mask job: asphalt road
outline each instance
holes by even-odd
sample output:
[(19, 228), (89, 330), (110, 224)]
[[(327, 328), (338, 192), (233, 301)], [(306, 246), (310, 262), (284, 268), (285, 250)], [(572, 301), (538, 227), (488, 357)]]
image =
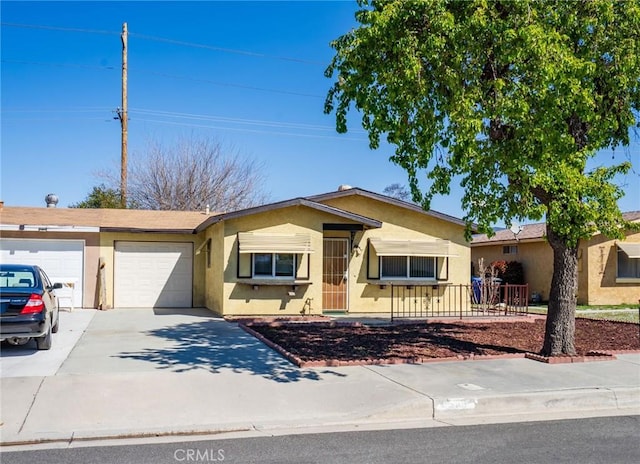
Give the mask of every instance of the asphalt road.
[(50, 463), (81, 464), (98, 463), (102, 464), (219, 463), (275, 463), (279, 464), (328, 463), (358, 464), (363, 463), (471, 463), (475, 464), (490, 463), (554, 463), (607, 464), (640, 462), (640, 415), (572, 420), (414, 429), (274, 436), (268, 437), (111, 446), (87, 447), (10, 452), (3, 452), (0, 456), (2, 464), (45, 464)]

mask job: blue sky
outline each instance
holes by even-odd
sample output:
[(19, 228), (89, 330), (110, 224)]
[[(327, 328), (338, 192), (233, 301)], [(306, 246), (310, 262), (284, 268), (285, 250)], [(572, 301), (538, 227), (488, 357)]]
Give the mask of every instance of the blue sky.
[[(123, 22), (128, 23), (129, 160), (144, 153), (151, 140), (167, 144), (186, 137), (213, 139), (265, 164), (266, 190), (273, 201), (333, 191), (342, 183), (378, 192), (393, 183), (406, 184), (406, 173), (388, 160), (393, 148), (386, 146), (372, 152), (355, 116), (348, 134), (336, 134), (333, 115), (323, 114), (324, 98), (332, 82), (322, 74), (333, 56), (329, 43), (355, 26), (356, 1), (294, 2), (2, 2), (1, 53), (1, 200), (11, 206), (42, 206), (47, 193), (57, 193), (62, 207), (83, 200), (94, 186), (103, 181), (95, 173), (106, 170), (120, 171), (120, 123), (113, 117), (121, 102), (121, 31)], [(627, 192), (620, 204), (622, 211), (640, 210), (640, 144), (636, 138), (630, 147), (600, 154), (591, 162), (592, 166), (631, 159), (635, 170), (616, 180)], [(460, 191), (455, 185), (450, 196), (434, 198), (432, 208), (461, 218)]]

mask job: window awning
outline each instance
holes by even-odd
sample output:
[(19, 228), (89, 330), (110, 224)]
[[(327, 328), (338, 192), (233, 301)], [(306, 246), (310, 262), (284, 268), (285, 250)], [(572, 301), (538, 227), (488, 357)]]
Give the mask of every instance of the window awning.
[(617, 242), (617, 246), (627, 254), (629, 258), (636, 259), (640, 258), (640, 243), (633, 243)]
[(376, 238), (371, 238), (370, 243), (374, 248), (378, 256), (415, 256), (438, 257), (452, 257), (458, 255), (450, 253), (450, 241), (446, 240), (423, 241), (421, 240), (392, 240)]
[(240, 232), (238, 235), (240, 253), (282, 253), (305, 254), (313, 253), (311, 246), (311, 238), (309, 234), (268, 234), (245, 232)]

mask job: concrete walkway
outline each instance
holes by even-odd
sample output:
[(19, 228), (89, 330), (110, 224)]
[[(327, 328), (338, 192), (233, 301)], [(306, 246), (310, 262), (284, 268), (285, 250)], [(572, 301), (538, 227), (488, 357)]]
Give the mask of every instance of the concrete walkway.
[[(433, 426), (491, 421), (621, 414), (640, 414), (640, 354), (619, 355), (615, 361), (549, 365), (526, 359), (488, 360), (402, 365), (299, 369), (233, 324), (213, 317), (205, 310), (164, 311), (119, 309), (105, 312), (84, 309), (62, 314), (61, 329), (50, 352), (38, 352), (32, 347), (3, 347), (1, 360), (1, 445), (45, 442), (66, 444), (90, 439), (201, 434), (239, 431), (266, 434), (308, 430), (336, 430), (352, 427)], [(75, 336), (75, 346), (68, 348)]]

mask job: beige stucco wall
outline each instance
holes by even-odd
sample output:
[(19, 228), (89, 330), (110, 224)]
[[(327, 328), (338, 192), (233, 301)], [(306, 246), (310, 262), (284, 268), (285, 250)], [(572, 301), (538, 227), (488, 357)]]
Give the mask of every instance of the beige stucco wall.
[(98, 267), (98, 258), (100, 251), (100, 242), (98, 233), (76, 233), (54, 232), (8, 231), (2, 231), (2, 238), (32, 239), (45, 240), (77, 240), (84, 241), (83, 288), (83, 297), (82, 306), (86, 308), (93, 308), (97, 307), (97, 295), (96, 290)]
[[(367, 255), (374, 252), (367, 245), (369, 238), (425, 240), (445, 239), (451, 242), (450, 253), (457, 256), (448, 258), (448, 263), (441, 261), (443, 265), (448, 264), (448, 272), (447, 279), (436, 283), (440, 285), (453, 284), (469, 285), (470, 281), (470, 247), (464, 236), (464, 226), (419, 212), (358, 195), (334, 198), (325, 202), (326, 204), (379, 220), (383, 223), (381, 228), (356, 233), (355, 242), (363, 252), (352, 254), (349, 267), (350, 278), (349, 289), (349, 313), (367, 312), (390, 313), (391, 287), (380, 288), (381, 281), (367, 278), (367, 260), (372, 277), (376, 277), (377, 257)], [(441, 276), (445, 277), (443, 269)]]
[[(588, 242), (587, 260), (589, 269), (588, 278), (584, 281), (586, 288), (581, 302), (580, 298), (578, 303), (593, 305), (604, 304), (608, 305), (617, 304), (628, 304), (635, 308), (640, 298), (640, 279), (631, 280), (617, 278), (617, 253), (616, 240), (609, 239), (601, 235), (597, 235)], [(627, 234), (625, 242), (640, 243), (640, 232)]]
[[(617, 279), (617, 255), (616, 240), (611, 240), (601, 235), (597, 235), (588, 241), (580, 241), (578, 253), (578, 282), (577, 303), (587, 305), (605, 305), (624, 304), (637, 305), (640, 298), (640, 280), (633, 281)], [(471, 256), (477, 272), (479, 258), (484, 258), (486, 265), (495, 260), (518, 261), (524, 265), (525, 282), (529, 284), (529, 293), (539, 292), (544, 300), (548, 300), (553, 271), (553, 251), (546, 241), (518, 242), (518, 254), (502, 254), (503, 244), (485, 246), (474, 246), (471, 250)], [(640, 242), (640, 233), (629, 234), (626, 239), (629, 242)]]
[(205, 305), (205, 294), (206, 288), (205, 281), (206, 253), (195, 254), (196, 250), (204, 240), (204, 234), (195, 235), (193, 234), (169, 234), (147, 233), (102, 232), (100, 235), (100, 244), (98, 257), (104, 258), (105, 268), (106, 296), (107, 294), (106, 307), (112, 309), (114, 300), (114, 247), (116, 241), (139, 242), (188, 242), (193, 243), (194, 256), (193, 257), (193, 291), (192, 296), (193, 306), (197, 307), (201, 307)]
[(471, 258), (476, 275), (479, 271), (478, 261), (484, 257), (484, 265), (489, 266), (491, 262), (503, 260), (506, 261), (519, 261), (523, 266), (525, 283), (529, 284), (529, 294), (538, 293), (544, 301), (548, 301), (553, 271), (553, 253), (551, 248), (546, 241), (540, 240), (541, 241), (525, 242), (521, 241), (513, 244), (518, 246), (518, 250), (517, 254), (503, 254), (503, 248), (504, 244), (476, 246), (471, 247)]
[(207, 228), (204, 234), (204, 240), (211, 240), (210, 255), (211, 253), (210, 266), (205, 266), (205, 306), (217, 314), (222, 316), (224, 308), (224, 275), (225, 263), (228, 258), (225, 253), (224, 242), (224, 223), (217, 223)]
[[(323, 238), (350, 238), (350, 232), (323, 230), (323, 223), (351, 223), (348, 220), (304, 206), (295, 206), (229, 220), (207, 229), (207, 237), (211, 237), (217, 254), (220, 231), (224, 229), (222, 260), (223, 275), (218, 275), (214, 269), (207, 271), (207, 307), (219, 313), (230, 316), (249, 315), (293, 315), (322, 313), (322, 260)], [(440, 238), (452, 241), (451, 252), (458, 256), (450, 258), (448, 279), (446, 283), (468, 284), (470, 280), (470, 248), (464, 239), (463, 226), (374, 200), (360, 197), (351, 201), (339, 201), (337, 207), (383, 221), (383, 228), (357, 232), (354, 241), (357, 251), (351, 243), (347, 283), (348, 287), (349, 313), (390, 313), (390, 286), (381, 289), (378, 281), (367, 279), (367, 243), (369, 237), (383, 237), (389, 239), (419, 239), (428, 240)], [(295, 292), (291, 286), (274, 286), (260, 285), (256, 288), (238, 278), (237, 232), (286, 233), (310, 233), (313, 253), (308, 256), (309, 282), (297, 285)], [(306, 274), (306, 262), (300, 268), (301, 275)], [(224, 280), (222, 293), (219, 285)]]
[[(304, 206), (295, 206), (228, 220), (218, 226), (223, 229), (220, 272), (209, 273), (215, 281), (208, 281), (207, 301), (214, 303), (209, 308), (226, 316), (251, 315), (300, 315), (303, 308), (308, 313), (319, 314), (322, 292), (322, 223), (336, 219), (332, 216)], [(293, 290), (291, 286), (273, 286), (261, 285), (255, 290), (251, 284), (238, 282), (248, 279), (238, 279), (238, 251), (237, 232), (254, 232), (283, 234), (298, 233), (309, 233), (311, 237), (311, 245), (313, 252), (309, 259), (310, 275), (309, 284), (298, 285), (293, 296), (288, 293)], [(216, 229), (213, 234), (221, 234)]]

